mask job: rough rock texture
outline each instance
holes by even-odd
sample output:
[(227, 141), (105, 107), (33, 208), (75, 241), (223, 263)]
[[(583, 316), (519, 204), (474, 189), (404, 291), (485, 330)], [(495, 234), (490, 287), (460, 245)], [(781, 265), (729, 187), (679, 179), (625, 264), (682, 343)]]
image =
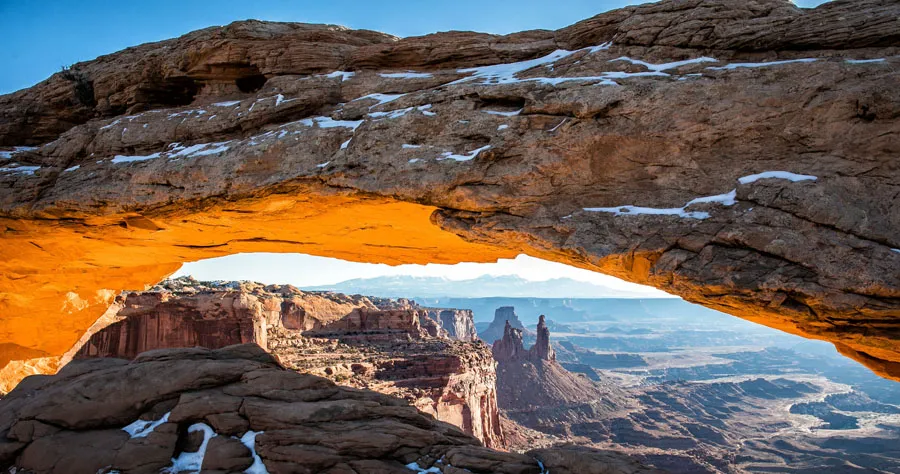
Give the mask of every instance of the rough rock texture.
[(495, 364), (489, 347), (480, 342), (467, 342), (427, 338), (413, 341), (388, 340), (381, 338), (336, 335), (331, 338), (303, 337), (276, 329), (270, 336), (270, 349), (288, 368), (329, 378), (343, 385), (369, 389), (408, 400), (412, 405), (442, 421), (450, 423), (482, 441), (488, 447), (505, 448), (507, 444), (501, 427), (497, 402)]
[(302, 252), (361, 261), (395, 263), (487, 261), (525, 253), (652, 285), (701, 304), (793, 333), (831, 341), (843, 352), (888, 377), (900, 378), (900, 271), (899, 209), (900, 97), (898, 3), (890, 0), (835, 1), (807, 11), (784, 0), (671, 0), (608, 12), (555, 32), (537, 31), (503, 36), (453, 32), (399, 40), (377, 33), (320, 26), (251, 22), (202, 30), (173, 40), (136, 47), (73, 67), (73, 71), (0, 99), (0, 144), (42, 146), (9, 154), (0, 174), (2, 291), (0, 333), (5, 341), (3, 380), (12, 380), (31, 359), (51, 359), (67, 352), (104, 311), (117, 291), (156, 282), (186, 261), (249, 251)]
[(219, 348), (241, 343), (254, 343), (266, 348), (266, 321), (262, 313), (263, 305), (254, 296), (236, 292), (195, 295), (175, 299), (171, 293), (144, 293), (132, 293), (124, 297), (123, 307), (116, 316), (121, 320), (95, 334), (78, 350), (76, 357), (114, 357), (132, 359), (140, 353), (155, 349), (193, 347)]
[(459, 427), (489, 447), (502, 448), (506, 445), (500, 425), (497, 403), (495, 365), (489, 347), (483, 344), (451, 341), (444, 329), (428, 313), (441, 314), (441, 309), (419, 309), (413, 301), (328, 293), (305, 292), (288, 285), (264, 285), (252, 282), (199, 282), (187, 276), (164, 282), (148, 292), (132, 292), (121, 296), (118, 311), (112, 319), (117, 321), (93, 334), (75, 354), (76, 358), (111, 357), (130, 359), (147, 350), (201, 346), (212, 350), (251, 341), (262, 345), (288, 368), (329, 378), (343, 385), (369, 389), (405, 399), (422, 411)]
[(538, 325), (537, 342), (527, 350), (523, 347), (522, 330), (512, 327), (507, 320), (503, 337), (494, 343), (492, 349), (493, 356), (497, 363), (497, 394), (498, 404), (504, 415), (523, 426), (547, 433), (564, 435), (569, 433), (569, 424), (607, 418), (613, 413), (627, 408), (625, 397), (621, 390), (613, 385), (596, 383), (581, 375), (569, 372), (557, 362), (549, 340), (549, 332), (542, 315)]
[(533, 358), (544, 360), (556, 360), (555, 353), (550, 343), (550, 331), (546, 324), (544, 315), (540, 315), (536, 330), (536, 342), (529, 350)]
[[(543, 472), (534, 455), (494, 452), (451, 425), (440, 422), (397, 399), (375, 392), (342, 387), (319, 377), (285, 370), (256, 345), (243, 345), (216, 350), (182, 349), (151, 351), (130, 362), (116, 358), (73, 362), (54, 376), (36, 376), (28, 378), (0, 402), (0, 466), (5, 470), (12, 467), (36, 474), (86, 472), (157, 473), (173, 464), (173, 458), (200, 457), (196, 469), (238, 472), (260, 461), (270, 473), (346, 473), (355, 472), (410, 473), (409, 464), (416, 463), (419, 468), (454, 474), (464, 469), (477, 473), (536, 474)], [(615, 456), (601, 453), (569, 455), (550, 449), (535, 455), (572, 470), (598, 456)], [(622, 455), (611, 460), (618, 473), (653, 472)], [(147, 422), (138, 428), (131, 424), (139, 420)], [(247, 443), (234, 443), (232, 435)]]
[(490, 325), (479, 334), (479, 337), (490, 344), (492, 344), (497, 341), (503, 339), (507, 332), (506, 327), (511, 327), (519, 330), (525, 334), (531, 335), (531, 333), (522, 323), (519, 319), (514, 307), (510, 306), (502, 306), (495, 310), (494, 318)]
[(434, 319), (440, 322), (441, 326), (447, 331), (449, 337), (464, 341), (474, 341), (479, 339), (474, 324), (474, 316), (472, 310), (450, 309), (438, 309), (436, 310), (429, 310), (429, 315)]

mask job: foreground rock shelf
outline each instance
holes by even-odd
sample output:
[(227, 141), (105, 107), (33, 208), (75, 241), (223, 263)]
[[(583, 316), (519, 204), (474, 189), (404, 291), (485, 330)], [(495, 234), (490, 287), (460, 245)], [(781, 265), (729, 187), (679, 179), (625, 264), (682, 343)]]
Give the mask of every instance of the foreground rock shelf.
[(210, 351), (203, 349), (174, 349), (146, 352), (131, 362), (119, 359), (98, 359), (74, 362), (54, 376), (35, 376), (27, 379), (0, 402), (0, 468), (13, 466), (35, 474), (86, 472), (157, 473), (166, 468), (201, 470), (205, 472), (336, 473), (376, 472), (393, 473), (425, 472), (478, 473), (539, 474), (549, 469), (556, 473), (655, 473), (623, 455), (580, 448), (552, 448), (519, 455), (485, 449), (476, 439), (407, 405), (404, 401), (370, 391), (339, 387), (327, 379), (284, 370), (263, 349), (251, 344)]
[(609, 12), (555, 32), (533, 31), (500, 37), (474, 33), (447, 33), (404, 39), (328, 26), (241, 22), (127, 50), (74, 66), (75, 74), (56, 75), (30, 89), (0, 97), (0, 144), (11, 146), (0, 169), (0, 220), (5, 229), (0, 244), (0, 376), (7, 389), (28, 373), (51, 372), (122, 290), (153, 284), (185, 262), (243, 252), (296, 252), (387, 264), (483, 262), (525, 253), (658, 287), (693, 302), (792, 333), (828, 341), (885, 377), (900, 379), (900, 239), (900, 164), (900, 79), (896, 25), (900, 4), (879, 0), (831, 2), (807, 11), (783, 1), (692, 0), (663, 2)]

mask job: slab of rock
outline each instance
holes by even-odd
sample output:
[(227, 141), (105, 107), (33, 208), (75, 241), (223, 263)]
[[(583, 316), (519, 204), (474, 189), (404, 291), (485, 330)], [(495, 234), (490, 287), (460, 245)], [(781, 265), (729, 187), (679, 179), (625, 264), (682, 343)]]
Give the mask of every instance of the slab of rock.
[[(20, 469), (34, 474), (84, 472), (157, 473), (176, 462), (209, 472), (236, 472), (259, 462), (271, 473), (410, 472), (412, 463), (425, 470), (436, 466), (438, 472), (459, 472), (537, 474), (543, 472), (534, 456), (492, 451), (458, 429), (422, 413), (400, 400), (369, 391), (338, 387), (326, 379), (285, 370), (257, 345), (244, 345), (215, 350), (185, 349), (151, 351), (130, 362), (75, 361), (55, 376), (35, 376), (23, 382), (0, 403), (0, 467)], [(226, 413), (245, 420), (245, 433), (232, 434), (217, 431), (212, 417)], [(622, 456), (620, 473), (647, 472), (641, 465)], [(182, 367), (193, 367), (197, 376), (193, 381), (178, 379)], [(585, 460), (579, 454), (558, 465), (572, 467)], [(36, 429), (36, 422), (53, 419), (54, 429)], [(64, 416), (54, 415), (62, 405), (72, 409)], [(125, 383), (135, 388), (130, 391), (121, 387)], [(553, 451), (541, 454), (551, 460)]]
[(792, 333), (834, 342), (840, 350), (886, 377), (900, 378), (900, 345), (896, 329), (900, 308), (900, 208), (898, 204), (900, 103), (898, 3), (884, 0), (827, 3), (815, 9), (800, 9), (786, 0), (670, 0), (608, 12), (555, 32), (535, 31), (503, 36), (455, 32), (406, 39), (330, 26), (241, 22), (127, 50), (74, 66), (27, 90), (0, 97), (0, 144), (23, 147), (6, 150), (0, 174), (1, 278), (0, 333), (6, 335), (0, 378), (11, 384), (40, 358), (45, 371), (102, 315), (118, 291), (154, 283), (186, 261), (245, 252), (296, 252), (386, 264), (491, 261), (524, 253), (654, 286), (694, 302)]

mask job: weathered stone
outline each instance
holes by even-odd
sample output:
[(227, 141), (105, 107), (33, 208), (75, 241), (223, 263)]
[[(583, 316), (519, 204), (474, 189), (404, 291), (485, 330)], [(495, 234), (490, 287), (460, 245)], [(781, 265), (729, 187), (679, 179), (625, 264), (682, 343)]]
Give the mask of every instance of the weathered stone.
[[(251, 251), (297, 252), (380, 263), (448, 263), (495, 260), (524, 253), (652, 285), (695, 302), (785, 331), (838, 343), (841, 350), (887, 377), (900, 377), (896, 322), (900, 312), (898, 171), (900, 90), (896, 1), (829, 2), (815, 9), (800, 9), (785, 0), (671, 0), (609, 12), (556, 32), (528, 32), (501, 37), (474, 33), (447, 33), (399, 40), (382, 34), (323, 26), (252, 22), (202, 30), (174, 40), (140, 46), (77, 66), (73, 81), (56, 75), (31, 89), (0, 97), (0, 144), (43, 146), (13, 153), (0, 175), (2, 291), (3, 379), (12, 383), (30, 370), (50, 371), (112, 303), (118, 291), (154, 283), (186, 261)], [(459, 68), (525, 61), (531, 62), (475, 72)], [(83, 81), (93, 82), (93, 99), (76, 93)], [(392, 74), (412, 68), (431, 77)], [(355, 76), (327, 75), (337, 70), (354, 70)], [(39, 370), (25, 361), (42, 359)], [(794, 173), (758, 176), (771, 170)]]
[[(35, 473), (110, 472), (144, 473), (159, 472), (183, 452), (196, 452), (207, 438), (204, 472), (241, 472), (252, 463), (250, 450), (229, 434), (214, 432), (210, 439), (200, 431), (189, 432), (189, 427), (204, 421), (192, 416), (159, 425), (145, 437), (131, 437), (122, 428), (144, 414), (139, 411), (134, 418), (121, 420), (118, 407), (119, 387), (113, 382), (125, 378), (138, 387), (157, 386), (145, 399), (132, 401), (139, 407), (155, 407), (156, 393), (168, 393), (178, 400), (170, 413), (194, 413), (199, 400), (229, 399), (242, 391), (240, 409), (227, 414), (247, 419), (256, 433), (253, 448), (269, 472), (403, 472), (405, 465), (414, 462), (427, 469), (433, 466), (450, 472), (442, 460), (475, 473), (540, 473), (537, 461), (529, 456), (492, 451), (451, 425), (440, 422), (397, 399), (369, 391), (334, 386), (331, 382), (314, 376), (284, 370), (271, 360), (266, 363), (257, 362), (262, 349), (245, 346), (216, 350), (161, 350), (123, 365), (95, 372), (52, 376), (49, 382), (24, 394), (23, 384), (0, 402), (0, 413), (17, 425), (32, 419), (30, 413), (40, 412), (51, 394), (62, 404), (74, 405), (89, 383), (98, 387), (89, 394), (96, 404), (94, 412), (76, 411), (65, 427), (22, 444), (0, 435), (0, 446), (15, 446), (0, 459), (0, 467)], [(205, 381), (202, 389), (186, 386), (169, 376), (169, 369), (158, 361), (163, 360), (174, 366), (181, 362), (192, 364)], [(316, 391), (323, 385), (333, 388), (328, 400), (288, 402), (265, 398), (276, 389), (283, 390), (285, 398), (314, 400), (304, 391)], [(257, 366), (248, 379), (233, 381), (231, 366), (241, 363)], [(95, 420), (103, 420), (103, 429), (79, 428), (99, 424)]]

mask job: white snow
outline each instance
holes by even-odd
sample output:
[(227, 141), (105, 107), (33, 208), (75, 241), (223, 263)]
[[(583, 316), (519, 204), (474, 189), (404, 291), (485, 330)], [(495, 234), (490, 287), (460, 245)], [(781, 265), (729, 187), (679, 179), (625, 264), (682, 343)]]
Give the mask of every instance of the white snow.
[(0, 159), (10, 159), (14, 154), (25, 151), (33, 151), (38, 147), (16, 146), (13, 150), (5, 151), (0, 151)]
[(241, 443), (249, 449), (252, 455), (253, 464), (244, 471), (245, 474), (268, 474), (268, 472), (265, 465), (255, 450), (255, 437), (263, 432), (247, 431), (240, 439)]
[(317, 126), (320, 128), (331, 128), (340, 127), (349, 128), (355, 131), (365, 120), (352, 121), (340, 120), (335, 120), (330, 117), (324, 116), (310, 118), (304, 119), (297, 122), (310, 127)]
[(143, 161), (158, 158), (161, 156), (161, 152), (157, 152), (152, 154), (143, 156), (129, 156), (117, 155), (112, 159), (112, 163), (118, 164), (121, 163), (127, 163)]
[(408, 159), (408, 163), (416, 163), (422, 160), (418, 158), (414, 158), (409, 160)]
[(435, 473), (440, 474), (441, 472), (440, 467), (433, 467), (426, 469), (421, 467), (415, 462), (408, 464), (405, 467), (410, 470), (420, 474), (428, 474)]
[(891, 251), (895, 252), (900, 253), (900, 249), (896, 248), (891, 248)]
[(809, 180), (813, 181), (817, 180), (817, 176), (796, 174), (791, 172), (783, 171), (766, 171), (761, 173), (745, 176), (738, 179), (741, 184), (748, 184), (758, 181), (756, 180), (771, 178), (788, 180), (794, 182)]
[(693, 204), (708, 203), (718, 203), (727, 206), (735, 205), (736, 189), (724, 194), (702, 197), (696, 198), (688, 202), (685, 206), (685, 208)]
[(316, 165), (317, 168), (323, 168), (329, 165), (330, 163), (330, 161), (325, 161), (327, 162), (321, 163)]
[(402, 73), (382, 73), (378, 75), (385, 78), (400, 78), (407, 79), (426, 78), (430, 78), (434, 76), (429, 73), (418, 73), (409, 71)]
[(421, 148), (421, 145), (403, 144), (402, 147), (404, 149), (416, 149)]
[(611, 61), (627, 61), (647, 67), (651, 71), (642, 73), (605, 72), (598, 76), (566, 77), (541, 77), (522, 79), (516, 78), (517, 74), (539, 66), (544, 66), (552, 69), (552, 65), (556, 62), (580, 51), (586, 51), (590, 54), (610, 47), (611, 42), (574, 51), (562, 50), (557, 50), (543, 57), (519, 62), (493, 65), (462, 69), (458, 70), (459, 73), (471, 73), (470, 76), (448, 83), (452, 85), (481, 79), (480, 84), (506, 84), (530, 81), (535, 81), (543, 84), (554, 85), (570, 81), (577, 81), (598, 82), (604, 85), (618, 85), (610, 79), (646, 76), (669, 76), (663, 71), (686, 65), (707, 62), (717, 62), (715, 58), (703, 57), (662, 64), (654, 64), (625, 57), (618, 58)]
[(33, 175), (35, 171), (39, 170), (41, 166), (23, 166), (19, 165), (14, 167), (4, 167), (0, 168), (0, 172), (11, 172), (19, 174)]
[(218, 154), (228, 150), (231, 141), (224, 142), (208, 143), (196, 144), (188, 147), (184, 147), (178, 144), (174, 144), (173, 150), (175, 153), (169, 155), (170, 158), (179, 157), (191, 157)]
[(80, 167), (80, 165), (75, 165), (75, 166), (68, 168), (65, 169), (64, 172), (70, 172), (78, 170)]
[(612, 42), (610, 40), (609, 42), (605, 42), (599, 45), (586, 48), (587, 49), (589, 54), (592, 54), (602, 50), (607, 50), (612, 46)]
[(131, 438), (140, 438), (148, 436), (151, 433), (160, 425), (167, 422), (170, 415), (170, 412), (163, 415), (159, 420), (153, 421), (136, 420), (136, 421), (122, 428), (122, 430), (127, 432)]
[(119, 119), (117, 119), (112, 122), (104, 126), (100, 127), (101, 130), (106, 129), (108, 129), (116, 125), (122, 121)]
[[(585, 211), (592, 212), (603, 212), (612, 213), (617, 216), (646, 214), (651, 215), (674, 215), (685, 218), (700, 219), (705, 219), (710, 216), (708, 212), (698, 211), (687, 211), (687, 208), (695, 204), (708, 203), (715, 203), (727, 206), (735, 205), (736, 189), (727, 193), (716, 195), (700, 197), (691, 200), (682, 207), (678, 208), (655, 208), (634, 206), (630, 205), (613, 207), (599, 208), (584, 208)], [(567, 215), (565, 218), (572, 217)]]
[(481, 79), (481, 84), (505, 84), (519, 82), (521, 81), (515, 76), (519, 73), (535, 67), (552, 64), (575, 53), (575, 51), (561, 50), (557, 50), (549, 54), (540, 58), (518, 62), (476, 67), (463, 69), (459, 69), (457, 73), (473, 73), (469, 76), (449, 83), (451, 85)]
[(330, 78), (335, 78), (340, 77), (342, 83), (355, 75), (355, 73), (353, 72), (339, 71), (335, 71), (324, 76)]
[(508, 117), (513, 116), (519, 115), (524, 109), (517, 109), (519, 110), (508, 112), (497, 111), (489, 110), (484, 110), (485, 113), (493, 115), (504, 116)]
[(382, 112), (373, 112), (366, 114), (373, 118), (381, 118), (394, 119), (402, 116), (413, 110), (417, 110), (428, 116), (434, 116), (436, 114), (427, 110), (433, 106), (430, 103), (425, 105), (405, 108)]
[(215, 103), (211, 104), (214, 106), (221, 107), (228, 107), (240, 104), (241, 102), (240, 100), (237, 100), (233, 101), (228, 101)]
[(197, 115), (203, 115), (207, 112), (201, 109), (192, 109), (190, 110), (178, 112), (168, 114), (169, 119), (175, 118), (181, 116), (188, 116), (196, 114)]
[(624, 56), (610, 60), (609, 62), (622, 61), (626, 61), (637, 65), (641, 65), (654, 72), (660, 73), (667, 70), (676, 68), (687, 65), (708, 62), (719, 62), (715, 59), (710, 57), (701, 57), (692, 59), (660, 64), (654, 64)]
[(499, 131), (504, 130), (510, 127), (506, 124), (501, 124), (503, 125), (498, 126), (497, 130)]
[(275, 107), (278, 107), (280, 104), (296, 100), (297, 99), (285, 99), (283, 95), (278, 93), (275, 97), (276, 101), (275, 103)]
[(373, 99), (379, 102), (369, 107), (371, 109), (378, 106), (395, 100), (407, 94), (391, 94), (373, 93), (357, 98), (352, 101), (356, 101), (368, 99)]
[(698, 219), (705, 219), (709, 217), (708, 212), (696, 211), (687, 211), (683, 208), (657, 208), (641, 207), (628, 205), (626, 206), (599, 208), (584, 208), (584, 211), (591, 212), (601, 212), (612, 213), (617, 216), (626, 215), (637, 215), (641, 214), (654, 215), (675, 215), (680, 217)]
[(853, 64), (879, 63), (882, 62), (886, 61), (886, 58), (878, 58), (876, 59), (869, 59), (861, 60), (849, 59), (845, 60), (846, 63)]
[(817, 58), (804, 58), (800, 59), (788, 60), (754, 63), (734, 63), (723, 66), (712, 67), (707, 67), (707, 69), (716, 70), (731, 70), (739, 68), (758, 68), (795, 63), (808, 63), (817, 61)]
[[(347, 149), (352, 139), (352, 136), (351, 138), (347, 140), (341, 144), (340, 149)], [(280, 139), (280, 136), (279, 137)]]
[(443, 152), (440, 159), (452, 159), (456, 161), (467, 161), (471, 160), (477, 156), (481, 152), (490, 148), (491, 148), (491, 145), (486, 145), (468, 153), (461, 155), (455, 154), (451, 152)]
[(188, 429), (188, 433), (202, 431), (204, 437), (198, 452), (182, 452), (179, 457), (172, 459), (172, 466), (165, 468), (162, 472), (169, 474), (173, 474), (183, 472), (196, 472), (200, 471), (208, 444), (209, 440), (217, 435), (212, 428), (204, 423), (198, 423), (191, 425)]
[(555, 126), (551, 129), (550, 128), (549, 132), (554, 132), (566, 122), (568, 118), (563, 118), (560, 122), (560, 123)]

